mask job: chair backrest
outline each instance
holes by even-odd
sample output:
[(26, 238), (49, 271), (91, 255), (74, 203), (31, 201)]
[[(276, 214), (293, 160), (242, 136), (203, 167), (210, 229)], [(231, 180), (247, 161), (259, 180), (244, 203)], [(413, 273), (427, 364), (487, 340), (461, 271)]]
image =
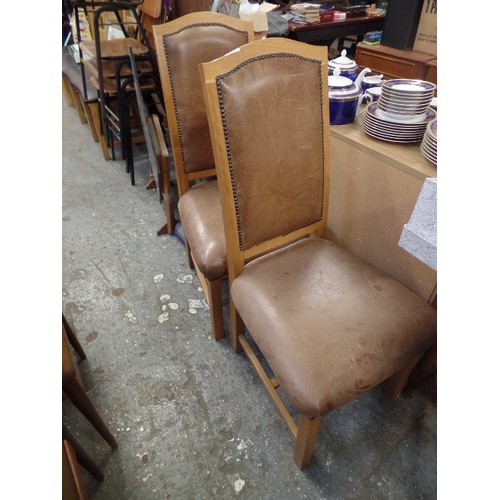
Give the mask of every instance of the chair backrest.
[(328, 59), (326, 47), (318, 47), (286, 39), (270, 38), (248, 44), (233, 53), (212, 62), (202, 64), (205, 99), (213, 145), (227, 241), (230, 279), (240, 273), (244, 261), (308, 235), (323, 235), (328, 211), (329, 135), (329, 121), (327, 67)]
[(253, 24), (220, 14), (211, 12), (196, 12), (184, 16), (154, 28), (157, 57), (164, 99), (179, 192), (180, 197), (189, 189), (189, 180), (215, 175), (214, 161), (202, 90), (199, 68), (200, 63), (213, 60), (253, 40)]
[(154, 47), (154, 39), (153, 26), (165, 23), (167, 21), (168, 13), (164, 0), (144, 0), (139, 8), (141, 21), (147, 34), (148, 40), (153, 49)]
[(163, 0), (145, 0), (139, 5), (139, 10), (144, 13), (151, 17), (155, 18), (159, 18), (162, 12)]

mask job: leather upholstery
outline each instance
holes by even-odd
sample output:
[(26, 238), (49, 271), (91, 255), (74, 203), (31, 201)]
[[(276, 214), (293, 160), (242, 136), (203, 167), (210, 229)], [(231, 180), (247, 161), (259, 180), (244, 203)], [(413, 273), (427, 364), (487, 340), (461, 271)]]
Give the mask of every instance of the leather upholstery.
[(309, 238), (248, 263), (232, 284), (231, 296), (248, 329), (297, 411), (309, 417), (325, 415), (381, 382), (420, 355), (435, 342), (436, 328), (436, 311), (418, 296), (380, 271), (327, 240), (316, 238)]
[(207, 23), (194, 26), (163, 36), (163, 43), (168, 56), (167, 65), (170, 79), (174, 82), (171, 86), (176, 109), (176, 117), (179, 128), (179, 138), (182, 150), (182, 167), (185, 174), (213, 167), (214, 161), (199, 72), (197, 64), (217, 58), (239, 46), (248, 42), (248, 34), (216, 23)]
[(178, 208), (184, 233), (189, 243), (194, 260), (205, 277), (211, 281), (227, 275), (227, 260), (222, 212), (217, 181), (209, 181), (195, 185), (180, 198)]
[[(225, 134), (231, 146), (228, 152), (233, 192), (238, 197), (237, 214), (240, 248), (245, 249), (279, 235), (284, 235), (321, 219), (323, 212), (322, 199), (324, 187), (323, 165), (325, 144), (319, 139), (323, 133), (323, 120), (329, 118), (322, 115), (321, 61), (284, 53), (251, 60), (218, 79), (218, 88), (223, 104)], [(293, 131), (300, 127), (300, 139), (290, 140), (288, 131)], [(238, 186), (259, 186), (237, 192)], [(284, 80), (281, 74), (290, 74), (294, 77)], [(307, 109), (307, 113), (302, 113), (301, 109)], [(287, 189), (281, 189), (285, 182)]]

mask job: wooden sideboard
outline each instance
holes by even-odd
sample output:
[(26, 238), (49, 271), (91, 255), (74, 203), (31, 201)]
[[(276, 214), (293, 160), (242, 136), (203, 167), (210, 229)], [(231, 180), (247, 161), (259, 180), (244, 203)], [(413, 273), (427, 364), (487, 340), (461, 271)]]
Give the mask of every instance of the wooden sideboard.
[(437, 273), (398, 245), (404, 225), (409, 221), (426, 177), (437, 177), (437, 168), (420, 154), (419, 144), (400, 144), (385, 142), (372, 138), (363, 132), (358, 123), (330, 127), (330, 187), (327, 237), (351, 250), (355, 254), (381, 269), (431, 303), (435, 296)]
[(405, 78), (414, 79), (420, 79), (437, 83), (437, 60), (434, 55), (408, 50), (401, 50), (382, 45), (369, 46), (359, 42), (356, 46), (355, 62), (362, 67), (369, 67), (372, 71), (384, 74), (385, 79)]

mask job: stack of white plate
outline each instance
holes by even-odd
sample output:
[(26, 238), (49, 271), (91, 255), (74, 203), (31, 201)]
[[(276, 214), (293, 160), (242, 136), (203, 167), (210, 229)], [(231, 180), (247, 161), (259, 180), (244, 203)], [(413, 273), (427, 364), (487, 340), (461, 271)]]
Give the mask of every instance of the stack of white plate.
[(434, 96), (436, 85), (430, 82), (419, 80), (394, 79), (382, 83), (382, 90), (378, 103), (380, 110), (395, 116), (412, 116), (424, 113), (431, 103)]
[(423, 155), (426, 158), (431, 162), (437, 165), (437, 117), (428, 123), (420, 148)]
[(437, 117), (436, 111), (429, 107), (424, 114), (409, 117), (404, 119), (391, 117), (379, 109), (376, 102), (367, 106), (364, 113), (361, 128), (369, 135), (376, 138), (390, 142), (401, 143), (412, 143), (422, 141), (429, 122)]
[(428, 123), (436, 117), (436, 112), (430, 107), (436, 87), (433, 83), (420, 80), (400, 79), (384, 81), (381, 87), (381, 93), (378, 101), (367, 107), (362, 120), (362, 128), (367, 134), (379, 139), (391, 142), (407, 143), (420, 142), (424, 136)]

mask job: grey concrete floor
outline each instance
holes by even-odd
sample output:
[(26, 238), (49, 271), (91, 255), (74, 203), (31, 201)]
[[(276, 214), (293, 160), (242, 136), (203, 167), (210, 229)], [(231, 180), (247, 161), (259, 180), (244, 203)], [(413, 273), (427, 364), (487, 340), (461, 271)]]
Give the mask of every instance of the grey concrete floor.
[(63, 103), (62, 158), (62, 309), (87, 353), (87, 360), (78, 362), (86, 390), (120, 444), (114, 452), (69, 401), (63, 401), (62, 420), (102, 469), (106, 479), (100, 483), (83, 469), (83, 477), (90, 499), (213, 499), (217, 498), (280, 499), (436, 499), (436, 404), (432, 397), (417, 389), (405, 391), (396, 402), (385, 399), (379, 386), (325, 418), (320, 431), (311, 466), (302, 472), (294, 465), (292, 437), (245, 356), (232, 351), (227, 337), (216, 343), (210, 335), (210, 318), (196, 274), (188, 267), (184, 248), (174, 236), (156, 236), (165, 219), (155, 192), (146, 190), (147, 168), (145, 157), (136, 165), (136, 186), (131, 186), (123, 161), (104, 161), (98, 144), (93, 142), (88, 126), (80, 123), (75, 110)]

